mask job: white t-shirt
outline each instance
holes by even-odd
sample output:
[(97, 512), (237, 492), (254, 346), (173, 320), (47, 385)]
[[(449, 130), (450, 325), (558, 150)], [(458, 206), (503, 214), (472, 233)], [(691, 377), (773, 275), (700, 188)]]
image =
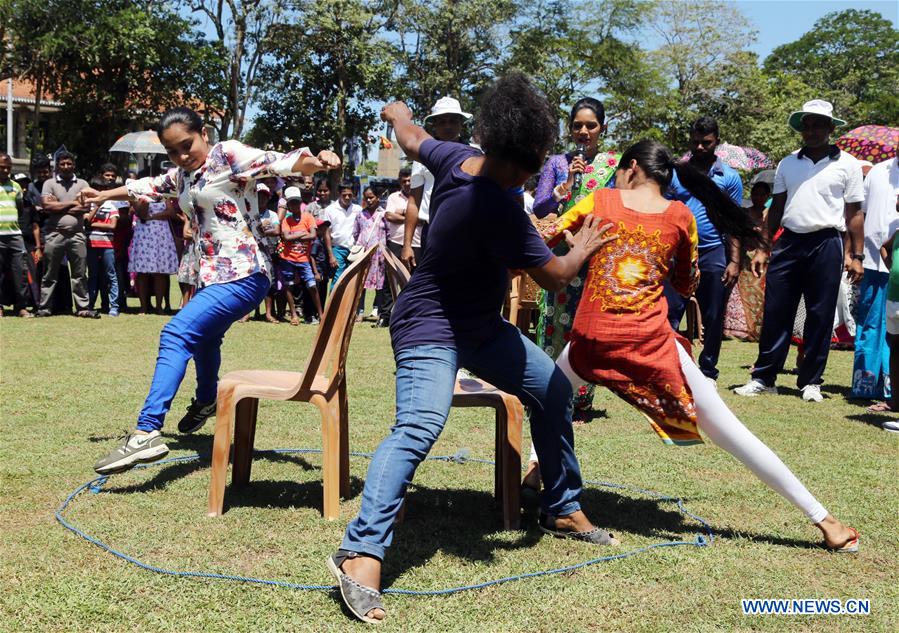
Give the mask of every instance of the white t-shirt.
[(429, 209), (431, 194), (434, 184), (434, 177), (428, 169), (422, 164), (418, 162), (413, 162), (411, 177), (411, 185), (412, 189), (423, 187), (421, 203), (419, 206), (419, 222), (430, 222)]
[[(260, 222), (267, 220), (270, 222), (270, 227), (275, 229), (279, 224), (279, 218), (278, 214), (270, 209), (266, 208), (260, 212)], [(280, 236), (266, 236), (265, 238), (272, 251), (278, 246), (280, 240)]]
[(352, 202), (349, 207), (345, 209), (340, 205), (339, 201), (334, 201), (325, 210), (325, 216), (330, 221), (331, 245), (347, 248), (351, 248), (355, 243), (353, 236), (353, 227), (356, 216), (361, 210), (361, 206)]
[[(393, 213), (405, 216), (408, 201), (408, 197), (403, 194), (402, 191), (396, 191), (388, 196), (386, 203), (386, 213)], [(388, 241), (402, 246), (404, 242), (404, 230), (405, 226), (404, 222), (393, 222), (387, 219), (388, 233)], [(413, 234), (412, 247), (420, 247), (421, 225), (418, 225)]]
[(797, 233), (808, 233), (832, 227), (841, 232), (846, 230), (844, 204), (863, 202), (862, 174), (859, 161), (847, 153), (833, 147), (832, 153), (815, 163), (799, 150), (784, 158), (777, 166), (772, 194), (788, 193), (782, 223), (784, 228)]
[(865, 199), (862, 205), (865, 215), (864, 233), (865, 243), (865, 253), (864, 268), (885, 273), (889, 272), (880, 255), (880, 248), (890, 237), (890, 223), (899, 218), (896, 211), (896, 201), (899, 194), (899, 159), (893, 158), (875, 165), (870, 171), (864, 181), (864, 189)]

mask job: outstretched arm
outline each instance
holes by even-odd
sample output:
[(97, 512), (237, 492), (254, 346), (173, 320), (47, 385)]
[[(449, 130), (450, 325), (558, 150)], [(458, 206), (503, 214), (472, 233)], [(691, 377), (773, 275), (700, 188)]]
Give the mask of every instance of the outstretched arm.
[(570, 247), (569, 252), (563, 257), (554, 257), (541, 267), (527, 269), (528, 274), (543, 288), (555, 292), (563, 289), (573, 280), (588, 259), (608, 242), (617, 239), (617, 235), (604, 235), (613, 225), (609, 223), (601, 225), (602, 220), (591, 214), (584, 219), (581, 229), (574, 237), (567, 229), (564, 233)]
[(381, 112), (381, 119), (393, 126), (397, 140), (407, 157), (412, 160), (419, 160), (419, 152), (421, 143), (432, 138), (423, 128), (414, 124), (411, 110), (402, 102), (397, 101), (386, 105)]

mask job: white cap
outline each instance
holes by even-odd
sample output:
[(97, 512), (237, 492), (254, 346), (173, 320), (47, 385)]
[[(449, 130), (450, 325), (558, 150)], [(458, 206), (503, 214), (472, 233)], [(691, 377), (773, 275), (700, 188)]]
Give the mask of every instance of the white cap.
[(802, 131), (801, 121), (807, 115), (819, 115), (830, 119), (835, 126), (840, 126), (845, 125), (846, 121), (833, 117), (833, 107), (831, 103), (827, 101), (819, 99), (814, 99), (803, 104), (802, 110), (794, 112), (789, 116), (788, 123), (791, 128), (798, 132)]
[(292, 186), (286, 188), (283, 195), (286, 200), (298, 199), (302, 199), (302, 195), (300, 189), (297, 187)]
[(442, 97), (433, 106), (429, 115), (425, 117), (425, 121), (431, 118), (448, 114), (457, 115), (465, 119), (470, 119), (472, 115), (461, 110), (460, 102), (456, 99), (451, 97)]
[(262, 192), (271, 193), (270, 189), (266, 184), (261, 182), (257, 182), (256, 187), (256, 189), (257, 193)]

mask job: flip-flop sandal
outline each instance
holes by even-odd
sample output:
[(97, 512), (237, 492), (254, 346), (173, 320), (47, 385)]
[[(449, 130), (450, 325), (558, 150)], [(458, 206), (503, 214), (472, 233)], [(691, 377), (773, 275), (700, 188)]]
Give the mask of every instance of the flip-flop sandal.
[(580, 532), (556, 529), (555, 524), (555, 518), (541, 513), (538, 522), (538, 526), (541, 531), (557, 538), (563, 538), (581, 541), (599, 545), (615, 545), (613, 534), (600, 528)]
[(300, 324), (300, 322), (298, 318), (292, 318), (290, 321), (290, 325), (295, 326), (299, 326)]
[(858, 532), (855, 528), (849, 527), (849, 529), (854, 536), (841, 547), (832, 547), (827, 545), (825, 541), (823, 545), (824, 548), (831, 552), (842, 554), (857, 554), (859, 551), (859, 540), (860, 536)]
[(888, 402), (879, 402), (866, 408), (867, 413), (890, 413), (894, 412), (894, 411)]
[(340, 567), (346, 559), (356, 557), (358, 553), (340, 550), (327, 558), (326, 563), (331, 573), (338, 583), (342, 600), (353, 615), (363, 622), (371, 624), (380, 624), (384, 621), (366, 615), (374, 609), (380, 609), (386, 613), (385, 609), (381, 600), (381, 593), (373, 589), (360, 584), (344, 573)]

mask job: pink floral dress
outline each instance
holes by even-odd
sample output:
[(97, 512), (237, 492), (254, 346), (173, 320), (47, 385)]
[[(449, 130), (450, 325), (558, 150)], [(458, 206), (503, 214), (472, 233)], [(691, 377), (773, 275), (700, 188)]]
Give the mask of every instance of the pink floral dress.
[(377, 290), (383, 288), (385, 279), (385, 264), (381, 250), (386, 248), (387, 233), (388, 229), (384, 210), (379, 207), (375, 213), (364, 209), (356, 215), (353, 228), (353, 236), (355, 245), (359, 245), (366, 249), (376, 245), (380, 247), (374, 254), (369, 271), (364, 283), (364, 288)]
[(261, 272), (272, 278), (272, 253), (261, 227), (255, 181), (268, 177), (297, 175), (292, 169), (297, 160), (304, 155), (313, 155), (306, 147), (284, 154), (252, 148), (230, 139), (212, 146), (203, 166), (189, 173), (177, 167), (160, 176), (132, 181), (126, 184), (129, 195), (152, 200), (165, 197), (176, 198), (181, 209), (190, 220), (199, 261), (199, 287), (230, 282)]

